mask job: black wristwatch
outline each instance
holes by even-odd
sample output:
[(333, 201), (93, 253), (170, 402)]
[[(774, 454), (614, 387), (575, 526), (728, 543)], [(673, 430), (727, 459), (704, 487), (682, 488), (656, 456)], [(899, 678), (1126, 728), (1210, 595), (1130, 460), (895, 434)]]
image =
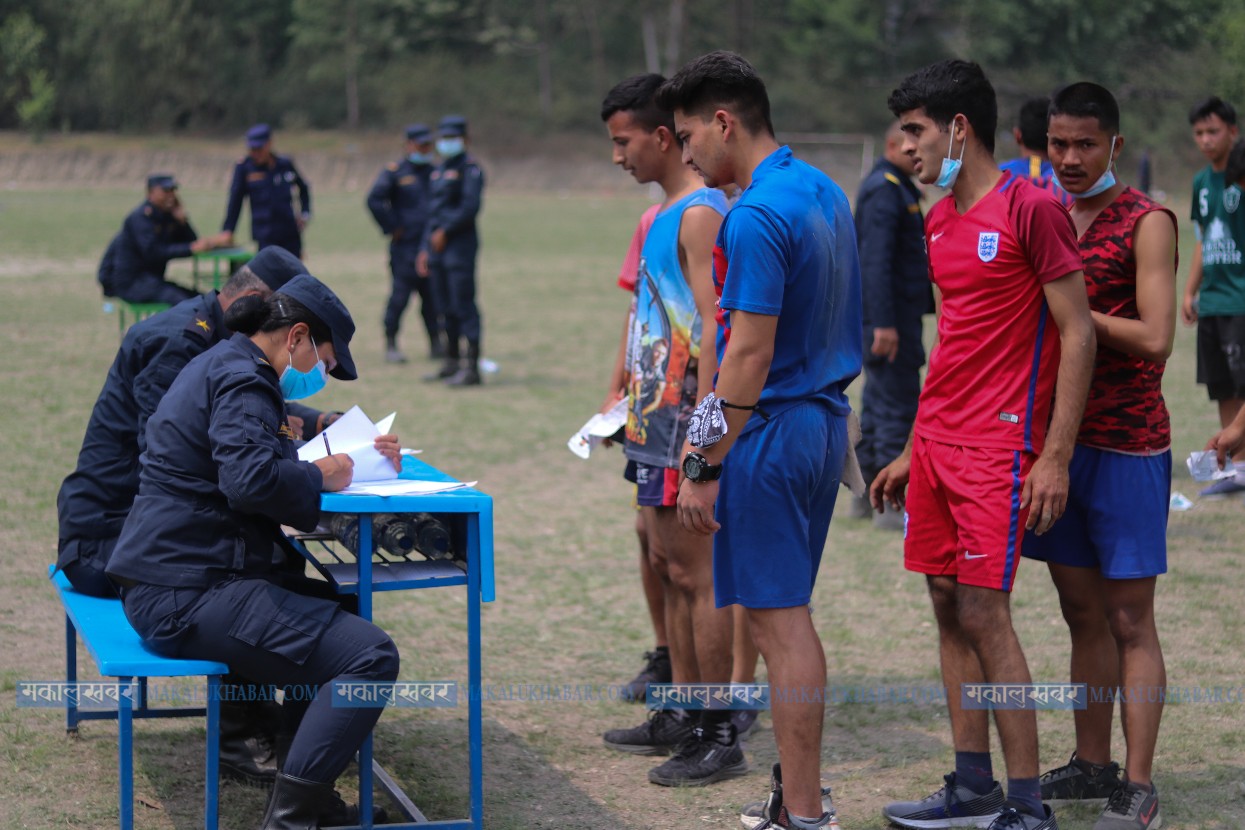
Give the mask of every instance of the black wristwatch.
[(697, 452), (689, 452), (682, 461), (682, 470), (687, 479), (694, 483), (703, 483), (718, 480), (722, 473), (722, 464), (714, 465), (709, 463), (705, 456)]

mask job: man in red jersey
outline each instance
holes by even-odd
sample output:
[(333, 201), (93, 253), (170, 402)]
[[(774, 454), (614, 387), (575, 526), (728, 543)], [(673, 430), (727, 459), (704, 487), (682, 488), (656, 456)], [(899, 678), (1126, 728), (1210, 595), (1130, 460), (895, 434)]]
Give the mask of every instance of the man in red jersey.
[[(972, 825), (1029, 830), (1055, 830), (1055, 818), (1040, 800), (1036, 722), (1027, 663), (1011, 622), (1009, 598), (1025, 528), (1044, 534), (1064, 511), (1069, 485), (1068, 468), (1091, 376), (1095, 342), (1074, 228), (1066, 210), (1047, 192), (998, 169), (993, 154), (998, 108), (993, 88), (977, 64), (952, 59), (928, 66), (905, 79), (887, 102), (907, 136), (903, 150), (913, 156), (919, 180), (951, 190), (929, 213), (925, 232), (932, 279), (941, 296), (938, 335), (910, 444), (902, 456), (879, 473), (870, 490), (875, 509), (906, 499), (905, 567), (926, 575), (940, 635), (940, 656), (957, 760), (943, 788), (923, 800), (888, 804), (883, 817), (903, 827), (932, 828)], [(982, 684), (1019, 686), (1021, 703), (1013, 708), (992, 704), (1008, 773), (1007, 799), (992, 774), (987, 708), (980, 708)]]
[(1123, 782), (1119, 765), (1111, 761), (1112, 702), (1090, 692), (1084, 709), (1075, 711), (1076, 751), (1070, 762), (1041, 776), (1044, 802), (1106, 804), (1093, 830), (1148, 830), (1162, 826), (1151, 770), (1164, 701), (1153, 690), (1166, 688), (1164, 660), (1153, 614), (1157, 576), (1166, 572), (1167, 507), (1171, 481), (1170, 419), (1161, 393), (1163, 370), (1174, 340), (1176, 308), (1176, 218), (1170, 211), (1115, 179), (1114, 163), (1123, 146), (1118, 103), (1106, 88), (1084, 81), (1063, 88), (1053, 95), (1049, 119), (1049, 148), (1058, 181), (1076, 200), (1070, 212), (1077, 230), (1099, 349), (1095, 363), (1091, 397), (1082, 420), (1070, 469), (1071, 486), (1067, 512), (1046, 535), (1025, 539), (1024, 556), (1047, 562), (1072, 639), (1071, 680), (1095, 691), (1119, 688), (1126, 753)]

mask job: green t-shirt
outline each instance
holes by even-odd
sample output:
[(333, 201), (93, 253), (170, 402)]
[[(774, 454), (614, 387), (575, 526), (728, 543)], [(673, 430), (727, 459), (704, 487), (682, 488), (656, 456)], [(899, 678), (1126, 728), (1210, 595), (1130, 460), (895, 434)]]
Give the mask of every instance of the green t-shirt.
[(1191, 217), (1195, 224), (1202, 251), (1203, 276), (1200, 288), (1199, 315), (1245, 315), (1245, 207), (1242, 203), (1242, 190), (1236, 185), (1224, 188), (1224, 174), (1207, 166), (1194, 177)]

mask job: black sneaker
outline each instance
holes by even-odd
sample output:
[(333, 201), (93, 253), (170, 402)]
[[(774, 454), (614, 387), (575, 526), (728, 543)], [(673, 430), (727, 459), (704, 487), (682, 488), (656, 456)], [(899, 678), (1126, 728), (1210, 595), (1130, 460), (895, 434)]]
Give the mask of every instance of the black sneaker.
[(1004, 809), (1005, 801), (1003, 790), (996, 780), (990, 793), (979, 794), (966, 787), (956, 783), (956, 777), (954, 772), (945, 776), (945, 786), (920, 801), (894, 802), (883, 808), (883, 817), (898, 826), (915, 830), (934, 830), (957, 827), (990, 827), (995, 819)]
[[(681, 745), (673, 757), (661, 765), (649, 771), (648, 778), (651, 783), (669, 787), (702, 786), (746, 774), (749, 766), (732, 726), (727, 722), (716, 735), (710, 736), (700, 725), (694, 728), (690, 737)], [(727, 738), (729, 742), (721, 742), (718, 738)]]
[(672, 682), (672, 671), (668, 647), (661, 646), (652, 651), (644, 652), (645, 666), (636, 677), (623, 688), (621, 696), (624, 700), (635, 702), (643, 702), (646, 698), (647, 684), (652, 683), (658, 683), (667, 684)]
[(686, 713), (680, 710), (662, 709), (651, 712), (647, 721), (643, 724), (631, 728), (608, 730), (603, 737), (604, 743), (612, 749), (639, 755), (665, 755), (688, 739), (692, 733), (691, 723)]
[(1054, 806), (1074, 804), (1105, 805), (1108, 799), (1121, 785), (1121, 771), (1118, 763), (1112, 762), (1104, 767), (1090, 764), (1077, 758), (1074, 751), (1068, 763), (1043, 773), (1040, 778), (1041, 797), (1044, 803)]
[(1093, 826), (1093, 830), (1157, 830), (1163, 826), (1162, 818), (1159, 809), (1157, 791), (1153, 786), (1145, 787), (1124, 781), (1110, 797), (1104, 810)]
[(732, 711), (730, 721), (735, 727), (738, 736), (741, 741), (745, 740), (756, 727), (760, 713), (759, 710), (746, 709)]
[(1029, 814), (1020, 810), (1013, 803), (1007, 805), (1001, 813), (988, 826), (988, 830), (1058, 830), (1054, 814), (1049, 806), (1043, 805), (1044, 815), (1040, 817)]

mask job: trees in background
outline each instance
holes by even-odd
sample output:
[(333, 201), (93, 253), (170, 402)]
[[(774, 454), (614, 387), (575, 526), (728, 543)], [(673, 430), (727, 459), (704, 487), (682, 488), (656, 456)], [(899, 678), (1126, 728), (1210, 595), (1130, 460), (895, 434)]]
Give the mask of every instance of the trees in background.
[(481, 128), (538, 135), (548, 129), (596, 128), (595, 109), (604, 90), (625, 74), (648, 70), (670, 73), (690, 56), (716, 47), (739, 50), (757, 65), (771, 86), (776, 122), (787, 130), (875, 131), (886, 123), (885, 96), (906, 71), (943, 56), (960, 55), (982, 61), (999, 89), (1004, 127), (1022, 99), (1076, 78), (1096, 79), (1120, 93), (1133, 132), (1142, 131), (1149, 143), (1185, 138), (1184, 112), (1193, 99), (1213, 91), (1245, 106), (1245, 7), (1236, 0), (1005, 0), (636, 0), (626, 5), (597, 0), (96, 0), (92, 4), (47, 0), (0, 0), (0, 127), (127, 130), (237, 129), (257, 119), (295, 127), (387, 127), (463, 109)]

